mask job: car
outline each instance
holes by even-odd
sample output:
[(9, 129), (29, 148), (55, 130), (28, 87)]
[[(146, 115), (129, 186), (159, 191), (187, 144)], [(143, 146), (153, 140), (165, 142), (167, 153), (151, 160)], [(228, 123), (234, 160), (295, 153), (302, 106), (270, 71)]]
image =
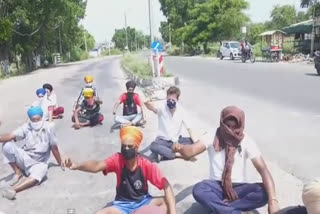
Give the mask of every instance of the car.
[(225, 42), (221, 42), (220, 51), (219, 49), (219, 54), (218, 54), (220, 59), (223, 60), (224, 57), (230, 57), (231, 60), (234, 60), (236, 58), (241, 58), (241, 47), (240, 42), (236, 41), (223, 41)]

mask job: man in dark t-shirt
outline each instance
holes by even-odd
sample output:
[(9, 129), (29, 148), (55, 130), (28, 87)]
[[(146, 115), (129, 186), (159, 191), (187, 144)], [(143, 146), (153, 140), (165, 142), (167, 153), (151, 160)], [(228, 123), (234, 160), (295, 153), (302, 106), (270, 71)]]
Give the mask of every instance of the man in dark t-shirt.
[[(116, 197), (112, 206), (98, 211), (99, 214), (109, 213), (116, 214), (129, 214), (146, 205), (151, 205), (160, 206), (165, 213), (176, 214), (175, 203), (175, 198), (171, 187), (167, 179), (162, 174), (157, 166), (138, 154), (138, 149), (141, 143), (143, 137), (142, 134), (137, 127), (131, 126), (126, 126), (120, 130), (121, 146), (121, 153), (117, 153), (102, 161), (89, 161), (79, 164), (74, 163), (69, 159), (65, 165), (72, 170), (77, 170), (94, 173), (103, 172), (104, 176), (110, 173), (116, 173), (117, 180), (116, 193)], [(165, 195), (161, 198), (154, 198), (148, 194), (148, 181), (160, 190), (164, 190)]]
[[(119, 99), (114, 106), (113, 114), (115, 115), (115, 122), (121, 126), (126, 126), (130, 125), (137, 126), (143, 125), (145, 123), (144, 114), (142, 106), (142, 103), (140, 99), (139, 94), (135, 93), (134, 92), (134, 91), (136, 87), (136, 83), (132, 80), (131, 80), (126, 83), (127, 92), (122, 94)], [(123, 104), (123, 111), (122, 115), (116, 115), (116, 112), (120, 104)], [(138, 108), (139, 105), (139, 110)]]
[(81, 127), (90, 126), (94, 126), (98, 124), (103, 123), (102, 122), (104, 118), (102, 114), (100, 112), (100, 103), (102, 102), (97, 102), (94, 97), (94, 93), (93, 89), (88, 88), (83, 91), (84, 98), (85, 98), (82, 102), (80, 106), (77, 107), (72, 118), (72, 122), (74, 122), (74, 128), (76, 129), (80, 129)]

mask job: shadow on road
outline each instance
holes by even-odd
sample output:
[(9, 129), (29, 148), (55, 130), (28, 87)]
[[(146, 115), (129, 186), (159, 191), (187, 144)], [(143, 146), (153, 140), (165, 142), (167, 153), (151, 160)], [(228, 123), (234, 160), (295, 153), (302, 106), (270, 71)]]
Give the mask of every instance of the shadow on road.
[(305, 73), (305, 75), (309, 76), (313, 76), (320, 77), (318, 74), (314, 73)]
[(198, 203), (193, 203), (189, 209), (184, 212), (184, 214), (195, 214), (193, 213), (202, 214), (210, 214), (213, 212), (209, 212), (211, 211), (207, 209), (202, 206)]

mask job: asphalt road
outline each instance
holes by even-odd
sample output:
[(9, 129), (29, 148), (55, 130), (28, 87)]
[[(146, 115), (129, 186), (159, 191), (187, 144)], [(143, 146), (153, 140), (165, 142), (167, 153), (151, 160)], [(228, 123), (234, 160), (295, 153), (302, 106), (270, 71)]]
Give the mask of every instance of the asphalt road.
[(167, 56), (164, 62), (167, 70), (180, 77), (182, 92), (181, 102), (186, 106), (189, 111), (197, 115), (201, 120), (217, 126), (221, 109), (227, 105), (238, 105), (245, 110), (247, 118), (247, 132), (256, 139), (266, 157), (275, 162), (288, 172), (304, 180), (320, 176), (320, 165), (319, 146), (320, 102), (319, 96), (320, 88), (320, 79), (317, 75), (312, 65), (304, 64), (274, 63), (248, 63), (244, 64), (240, 61), (220, 60), (212, 58), (186, 57), (171, 57)]

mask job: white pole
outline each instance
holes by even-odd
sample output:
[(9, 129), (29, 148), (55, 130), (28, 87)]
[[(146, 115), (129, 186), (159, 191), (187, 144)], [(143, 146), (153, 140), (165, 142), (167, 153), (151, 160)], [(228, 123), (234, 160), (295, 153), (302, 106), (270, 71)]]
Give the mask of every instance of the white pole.
[(151, 4), (151, 0), (148, 0), (149, 14), (149, 21), (150, 35), (150, 45), (152, 44), (153, 40), (153, 36), (152, 23), (152, 19)]

